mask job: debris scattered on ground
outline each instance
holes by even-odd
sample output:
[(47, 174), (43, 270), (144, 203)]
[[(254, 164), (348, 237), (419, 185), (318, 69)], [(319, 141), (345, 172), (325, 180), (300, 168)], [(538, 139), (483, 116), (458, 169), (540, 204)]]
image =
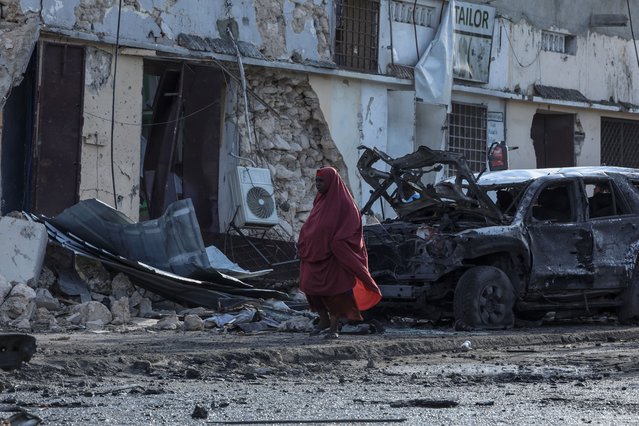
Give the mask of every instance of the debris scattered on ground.
[(459, 402), (451, 400), (443, 400), (421, 399), (411, 399), (409, 400), (403, 400), (391, 402), (389, 405), (394, 408), (417, 407), (422, 408), (452, 408), (458, 406)]
[(473, 349), (471, 345), (471, 341), (467, 340), (461, 344), (461, 345), (459, 349), (460, 351), (465, 352), (469, 351)]

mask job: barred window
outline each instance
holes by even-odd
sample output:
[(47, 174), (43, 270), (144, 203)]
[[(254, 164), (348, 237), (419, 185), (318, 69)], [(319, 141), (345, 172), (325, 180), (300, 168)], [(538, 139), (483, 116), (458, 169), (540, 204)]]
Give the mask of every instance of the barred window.
[(576, 52), (576, 40), (574, 36), (567, 34), (558, 33), (547, 31), (542, 31), (541, 48), (545, 51), (568, 54), (574, 55)]
[[(453, 102), (452, 107), (452, 112), (449, 116), (449, 125), (448, 148), (450, 151), (463, 153), (468, 165), (473, 172), (481, 172), (486, 167), (487, 147), (487, 107), (479, 105), (473, 105)], [(449, 170), (448, 174), (452, 175), (455, 170)]]
[(338, 0), (335, 2), (336, 8), (336, 17), (337, 21), (335, 39), (335, 60), (338, 65), (347, 69), (369, 72), (378, 72), (378, 41), (380, 0)]
[(601, 117), (601, 165), (618, 166), (635, 168), (639, 168), (639, 121), (617, 119)]

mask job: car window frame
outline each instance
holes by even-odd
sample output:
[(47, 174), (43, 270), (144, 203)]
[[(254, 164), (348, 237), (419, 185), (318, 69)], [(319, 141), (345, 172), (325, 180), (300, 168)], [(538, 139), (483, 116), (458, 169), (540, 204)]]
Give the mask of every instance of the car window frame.
[[(587, 205), (582, 199), (585, 195), (581, 185), (576, 177), (569, 177), (563, 176), (558, 178), (545, 179), (534, 188), (530, 188), (534, 193), (526, 210), (524, 221), (527, 226), (534, 225), (542, 225), (546, 224), (557, 225), (576, 223), (583, 223), (586, 218), (586, 214), (585, 209)], [(569, 191), (569, 197), (571, 200), (572, 220), (564, 222), (555, 222), (548, 220), (536, 220), (533, 216), (533, 208), (538, 198), (543, 191), (549, 187), (562, 185), (560, 184), (566, 183)]]

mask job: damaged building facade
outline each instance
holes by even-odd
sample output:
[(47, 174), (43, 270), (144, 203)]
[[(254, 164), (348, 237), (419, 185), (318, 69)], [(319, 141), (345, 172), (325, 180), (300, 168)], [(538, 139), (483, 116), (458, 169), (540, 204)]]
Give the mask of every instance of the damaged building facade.
[(624, 1), (547, 1), (530, 16), (527, 1), (457, 2), (455, 60), (452, 105), (447, 109), (418, 102), (414, 87), (413, 68), (437, 33), (448, 2), (381, 0), (231, 0), (221, 1), (173, 0), (95, 1), (3, 0), (0, 45), (2, 67), (1, 214), (20, 209), (53, 216), (80, 200), (96, 198), (114, 206), (134, 220), (159, 217), (173, 200), (191, 198), (203, 233), (218, 234), (228, 230), (242, 202), (232, 187), (240, 165), (268, 170), (273, 185), (265, 192), (273, 198), (277, 224), (294, 236), (313, 204), (315, 169), (331, 164), (342, 172), (360, 205), (367, 201), (369, 188), (357, 174), (358, 145), (377, 147), (395, 157), (411, 152), (419, 145), (463, 151), (476, 172), (484, 166), (487, 148), (495, 141), (510, 147), (510, 168), (606, 164), (634, 166), (631, 142), (639, 137), (637, 114), (639, 74)]

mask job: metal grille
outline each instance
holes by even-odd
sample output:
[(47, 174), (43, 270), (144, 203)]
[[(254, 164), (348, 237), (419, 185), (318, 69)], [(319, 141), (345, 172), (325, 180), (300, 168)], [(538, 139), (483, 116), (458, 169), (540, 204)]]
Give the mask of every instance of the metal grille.
[(379, 0), (336, 0), (336, 10), (337, 22), (335, 40), (335, 61), (341, 67), (354, 70), (372, 72), (377, 72), (378, 64)]
[(542, 50), (560, 53), (566, 53), (566, 40), (565, 35), (557, 33), (542, 31)]
[[(487, 107), (481, 106), (458, 103), (452, 103), (452, 112), (449, 116), (449, 126), (448, 149), (454, 152), (459, 152), (463, 154), (470, 168), (474, 172), (480, 172), (486, 167), (487, 145)], [(454, 168), (449, 168), (448, 175), (454, 174)]]
[(626, 120), (607, 118), (601, 118), (601, 164), (603, 165), (639, 168), (639, 121)]

